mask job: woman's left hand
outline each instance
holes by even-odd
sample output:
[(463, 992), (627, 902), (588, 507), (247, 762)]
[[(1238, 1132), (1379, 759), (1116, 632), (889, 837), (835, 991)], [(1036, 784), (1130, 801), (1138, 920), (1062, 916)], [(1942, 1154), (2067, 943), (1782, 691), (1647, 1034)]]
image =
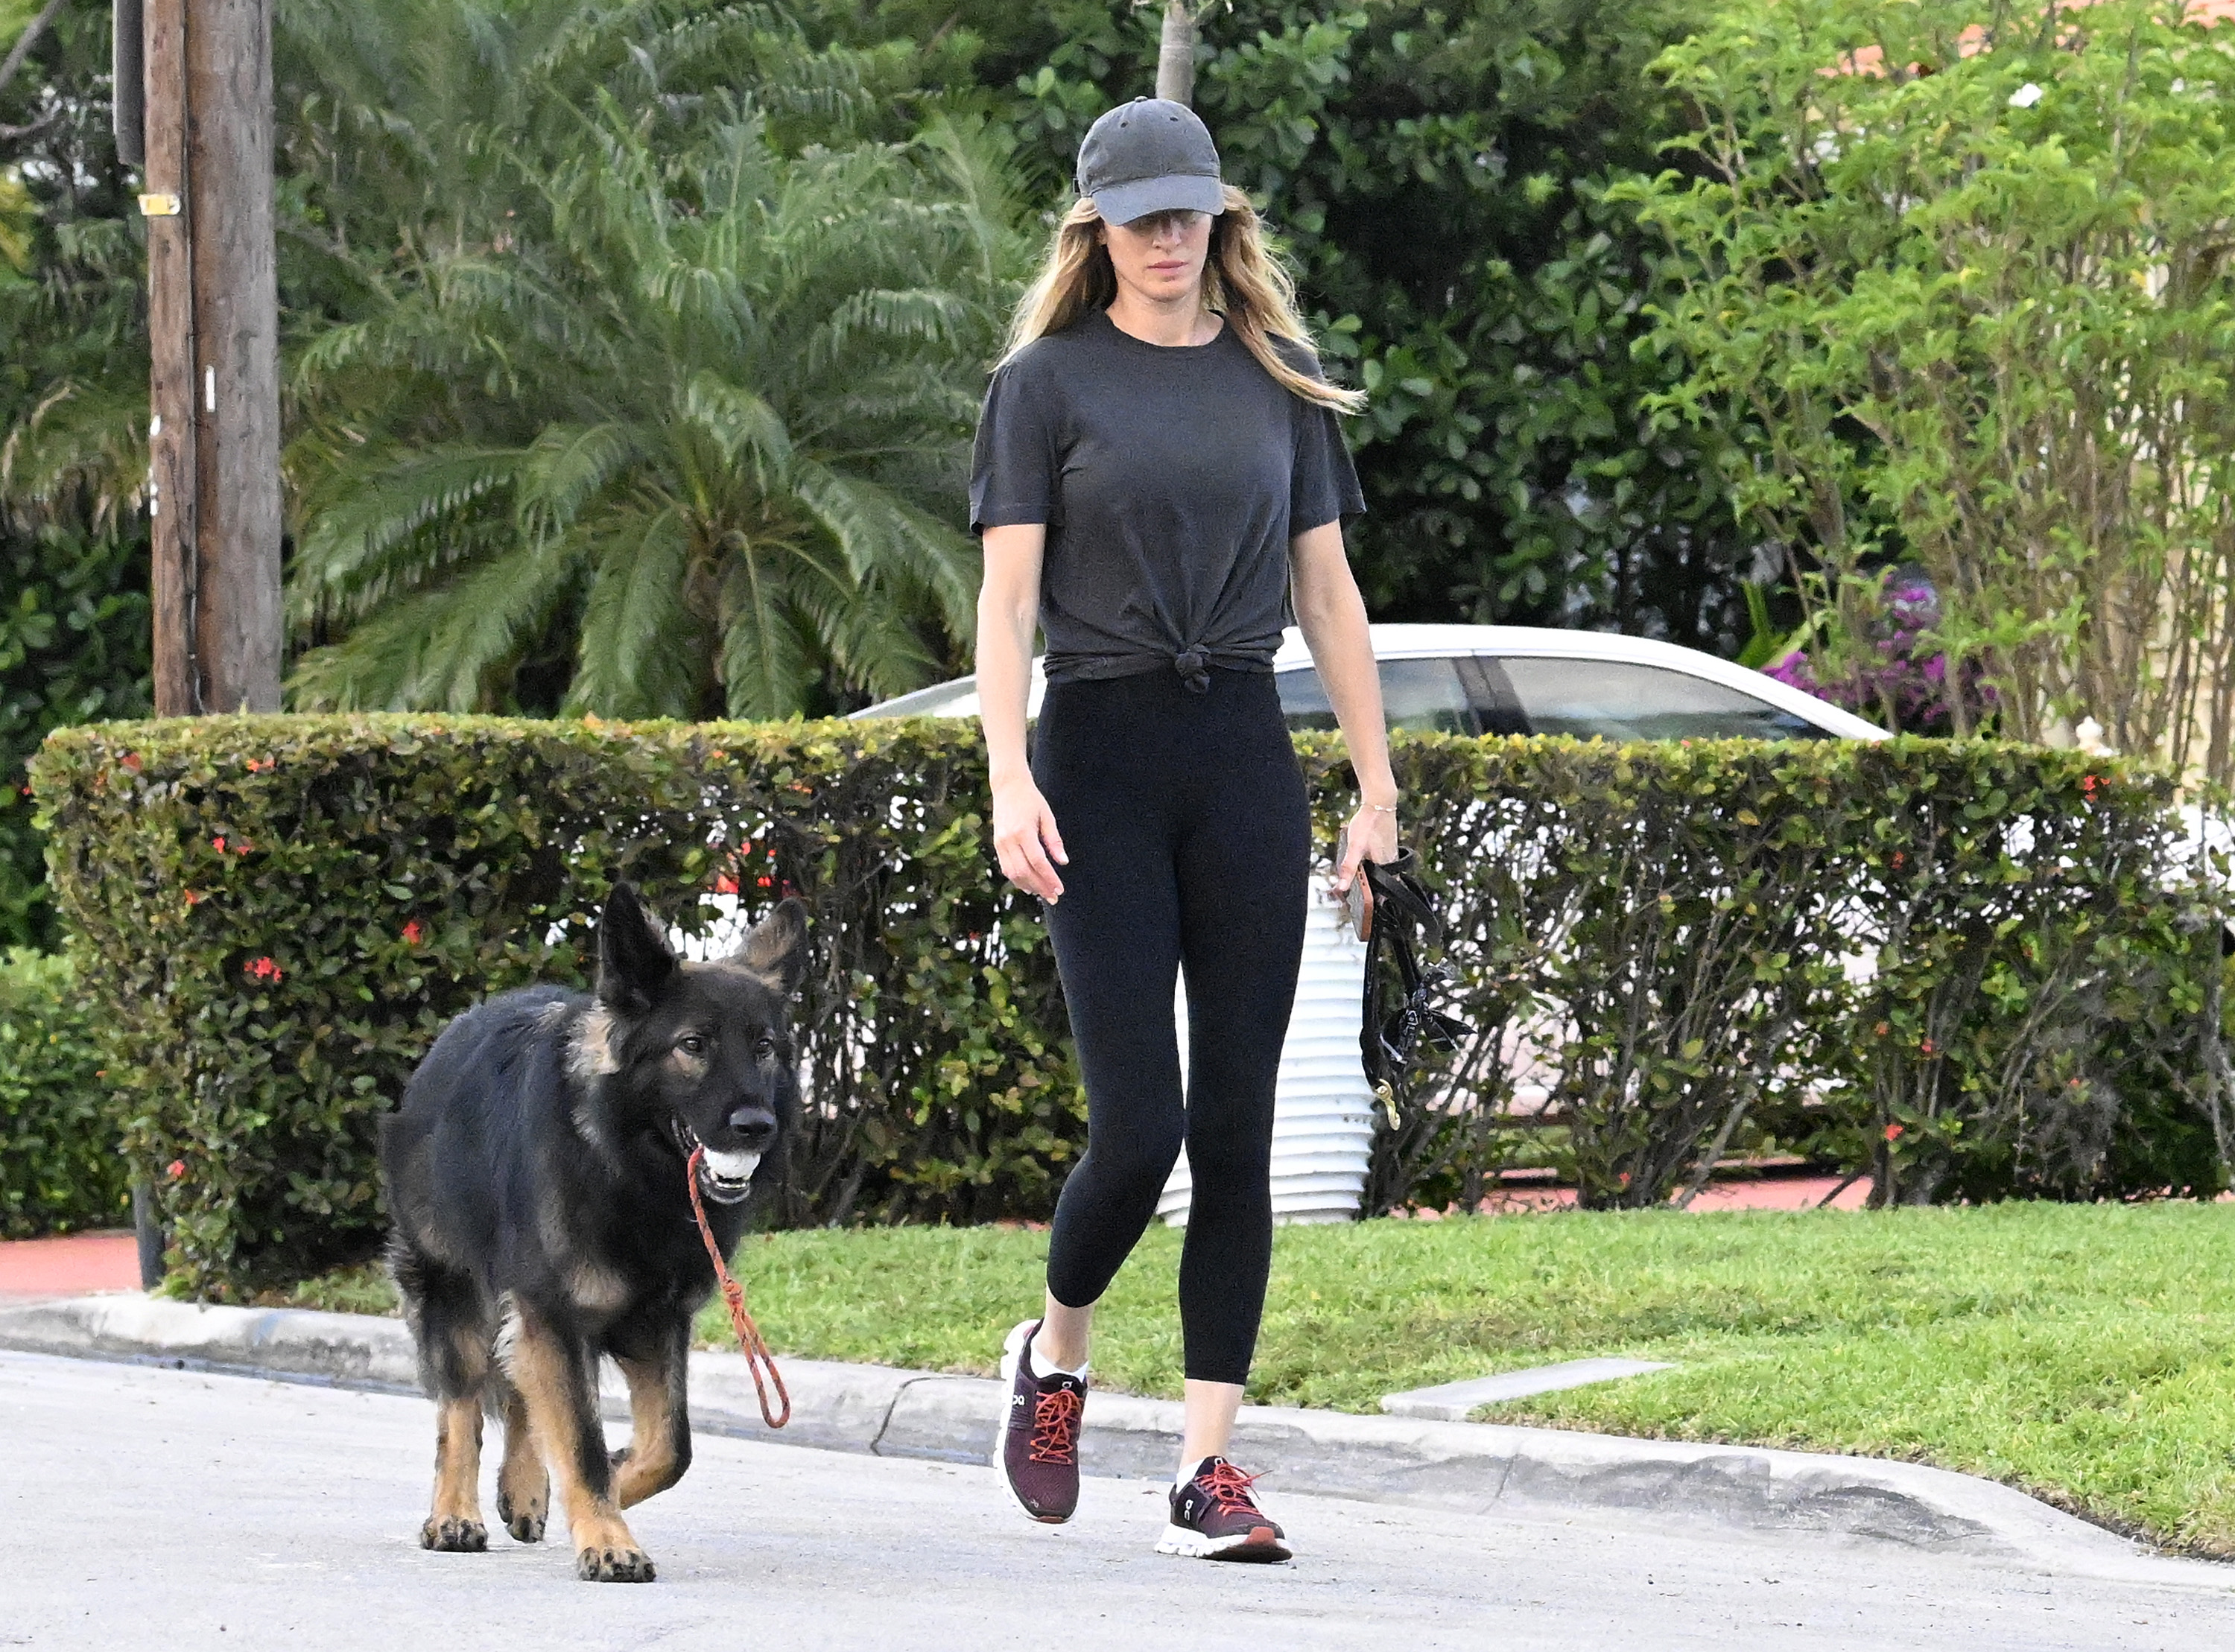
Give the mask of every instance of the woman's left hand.
[[(1398, 815), (1386, 809), (1378, 809), (1362, 803), (1351, 818), (1347, 827), (1347, 850), (1335, 872), (1332, 890), (1338, 898), (1346, 895), (1360, 874), (1360, 864), (1366, 859), (1383, 864), (1395, 859), (1399, 847)], [(1371, 892), (1367, 893), (1368, 918), (1370, 924)]]

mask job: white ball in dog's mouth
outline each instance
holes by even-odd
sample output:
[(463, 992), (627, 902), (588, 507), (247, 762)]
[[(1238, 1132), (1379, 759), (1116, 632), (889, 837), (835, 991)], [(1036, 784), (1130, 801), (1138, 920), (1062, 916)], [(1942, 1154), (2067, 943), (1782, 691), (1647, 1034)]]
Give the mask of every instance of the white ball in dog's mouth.
[(705, 1148), (700, 1168), (710, 1185), (709, 1192), (742, 1192), (760, 1162), (762, 1154), (750, 1152), (729, 1152)]

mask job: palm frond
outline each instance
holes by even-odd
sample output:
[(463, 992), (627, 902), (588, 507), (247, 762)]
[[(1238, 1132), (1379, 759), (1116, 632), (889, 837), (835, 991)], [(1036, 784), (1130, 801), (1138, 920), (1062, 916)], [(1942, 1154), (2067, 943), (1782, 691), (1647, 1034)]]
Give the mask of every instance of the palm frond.
[(644, 432), (630, 424), (612, 421), (587, 426), (554, 424), (545, 428), (521, 457), (515, 480), (515, 506), (521, 531), (529, 539), (550, 538), (567, 531), (587, 503), (639, 458)]
[(447, 586), (392, 600), (340, 643), (305, 653), (288, 681), (288, 702), (299, 710), (441, 710), (467, 712), (492, 709), (497, 681), (573, 590), (580, 578), (580, 550), (569, 541), (524, 545), (473, 570)]
[(752, 545), (748, 543), (731, 554), (721, 596), (721, 671), (728, 716), (742, 719), (777, 718), (798, 714), (812, 694), (816, 676), (812, 651), (792, 616), (789, 586), (797, 571), (796, 546)]
[(705, 432), (729, 464), (750, 464), (758, 486), (766, 491), (790, 469), (793, 456), (792, 441), (782, 419), (763, 398), (747, 387), (725, 381), (710, 371), (693, 374), (685, 391), (683, 415)]
[(943, 619), (958, 637), (967, 639), (973, 633), (976, 591), (981, 570), (980, 554), (973, 541), (868, 480), (832, 471), (809, 460), (794, 465), (794, 484), (797, 493), (839, 545), (857, 582), (883, 565), (900, 569), (938, 597)]
[(399, 587), (408, 588), (432, 565), (445, 561), (439, 545), (429, 544), (429, 531), (511, 487), (520, 473), (523, 457), (515, 450), (446, 446), (421, 453), (383, 454), (337, 488), (337, 497), (312, 514), (298, 542), (292, 606), (300, 618), (322, 611), (364, 614)]
[(691, 559), (689, 539), (679, 511), (670, 506), (645, 519), (630, 512), (602, 526), (597, 565), (582, 620), (576, 670), (566, 698), (567, 710), (615, 718), (691, 717), (698, 711), (690, 619), (683, 597)]

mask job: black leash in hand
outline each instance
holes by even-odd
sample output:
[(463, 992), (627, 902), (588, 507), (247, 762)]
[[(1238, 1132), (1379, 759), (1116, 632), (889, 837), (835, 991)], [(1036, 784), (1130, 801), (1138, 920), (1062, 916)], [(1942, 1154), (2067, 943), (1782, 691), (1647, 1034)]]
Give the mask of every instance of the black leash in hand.
[[(1359, 871), (1367, 878), (1373, 898), (1368, 911), (1360, 1045), (1364, 1071), (1393, 1130), (1399, 1126), (1399, 1093), (1422, 1041), (1437, 1050), (1452, 1051), (1474, 1030), (1467, 1024), (1432, 1007), (1429, 996), (1452, 983), (1453, 974), (1445, 963), (1422, 964), (1416, 942), (1440, 951), (1445, 934), (1427, 891), (1416, 874), (1417, 859), (1409, 848), (1386, 862), (1363, 861)], [(1393, 1008), (1388, 989), (1393, 970), (1401, 991)]]

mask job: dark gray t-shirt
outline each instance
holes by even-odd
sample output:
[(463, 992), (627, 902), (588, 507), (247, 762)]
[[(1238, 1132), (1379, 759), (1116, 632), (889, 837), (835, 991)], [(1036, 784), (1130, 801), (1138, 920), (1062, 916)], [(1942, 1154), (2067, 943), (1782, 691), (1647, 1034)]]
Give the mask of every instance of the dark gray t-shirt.
[[(1037, 340), (993, 374), (977, 433), (971, 491), (972, 528), (1045, 523), (1040, 609), (1049, 682), (1111, 678), (1175, 666), (1193, 687), (1207, 686), (1207, 668), (1268, 670), (1287, 616), (1291, 537), (1364, 509), (1363, 497), (1333, 412), (1291, 394), (1268, 375), (1227, 327), (1203, 346), (1158, 346), (1131, 337), (1098, 310), (1063, 332)], [(1317, 375), (1317, 362), (1306, 347), (1282, 345), (1299, 367)]]

